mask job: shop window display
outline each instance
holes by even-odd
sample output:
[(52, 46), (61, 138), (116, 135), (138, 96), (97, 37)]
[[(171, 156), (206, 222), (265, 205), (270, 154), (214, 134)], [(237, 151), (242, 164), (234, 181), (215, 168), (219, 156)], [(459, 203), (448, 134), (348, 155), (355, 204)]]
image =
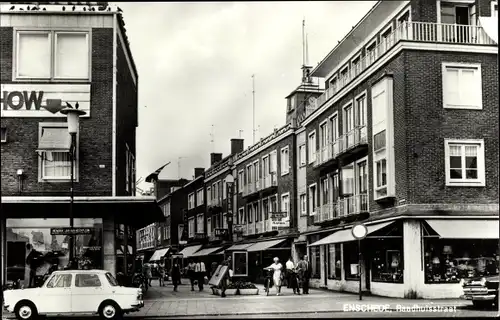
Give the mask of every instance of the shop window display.
[(499, 267), (499, 261), (498, 240), (483, 240), (453, 239), (424, 238), (424, 245), (425, 283), (458, 283), (462, 279), (494, 275), (498, 275)]
[(314, 246), (310, 247), (310, 253), (311, 273), (311, 278), (314, 278), (319, 279), (320, 277), (321, 260), (320, 259), (320, 247), (318, 246)]
[[(7, 268), (6, 273), (8, 281), (19, 281), (22, 287), (33, 287), (41, 284), (44, 278), (52, 272), (68, 267), (69, 261), (69, 235), (51, 234), (51, 229), (58, 228), (64, 228), (69, 226), (69, 219), (36, 219), (7, 219), (6, 237), (7, 243), (6, 261)], [(80, 234), (74, 236), (74, 255), (76, 262), (75, 266), (80, 269), (102, 269), (102, 219), (83, 219), (75, 218), (74, 226), (80, 228), (90, 228), (90, 234)]]
[(358, 244), (357, 240), (352, 242), (347, 242), (343, 244), (344, 262), (345, 276), (346, 280), (355, 280), (359, 279), (359, 275), (357, 271), (357, 266), (359, 262)]
[(326, 246), (328, 251), (328, 279), (333, 279), (340, 280), (341, 278), (341, 253), (340, 244), (331, 244)]
[(232, 256), (233, 264), (234, 276), (248, 276), (248, 252), (233, 252)]
[(371, 259), (371, 279), (375, 282), (384, 282), (403, 283), (404, 266), (403, 261), (403, 238), (391, 238), (385, 239), (376, 239), (372, 242), (370, 251), (372, 254)]

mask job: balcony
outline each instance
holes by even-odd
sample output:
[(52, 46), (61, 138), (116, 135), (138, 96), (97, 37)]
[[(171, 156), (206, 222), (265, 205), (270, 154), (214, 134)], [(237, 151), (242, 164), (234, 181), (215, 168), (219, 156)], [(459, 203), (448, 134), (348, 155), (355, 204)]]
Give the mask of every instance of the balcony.
[(325, 146), (317, 150), (314, 165), (315, 168), (320, 168), (325, 167), (333, 163), (333, 159), (335, 161), (342, 147), (341, 144), (343, 140), (339, 138), (333, 142), (327, 142)]
[(337, 209), (339, 217), (344, 217), (358, 214), (368, 212), (368, 194), (360, 194), (352, 196), (343, 198), (338, 200)]
[(262, 191), (275, 187), (277, 187), (278, 184), (277, 179), (277, 174), (275, 171), (264, 176), (263, 180), (263, 184), (261, 189)]
[(368, 147), (367, 130), (367, 126), (359, 126), (348, 132), (342, 135), (341, 140), (338, 156), (347, 153), (352, 154), (357, 152)]
[(210, 203), (209, 207), (216, 207), (221, 206), (221, 199), (219, 198), (214, 198), (209, 201)]
[(337, 205), (334, 203), (328, 203), (318, 207), (317, 206), (316, 213), (313, 217), (313, 221), (316, 225), (316, 223), (321, 223), (327, 221), (333, 220), (333, 219), (338, 217), (337, 210)]
[(326, 102), (332, 98), (362, 73), (369, 68), (385, 54), (401, 41), (405, 41), (431, 43), (442, 43), (468, 45), (496, 45), (494, 41), (488, 36), (482, 27), (473, 25), (464, 25), (448, 24), (425, 22), (405, 22), (396, 28), (388, 37), (365, 56), (342, 77), (340, 77), (337, 86), (329, 88), (311, 104), (306, 107), (305, 117), (299, 117), (304, 120), (318, 109)]
[(242, 196), (245, 197), (247, 197), (258, 192), (260, 189), (260, 185), (261, 185), (260, 181), (255, 181), (257, 182), (251, 182), (243, 186)]

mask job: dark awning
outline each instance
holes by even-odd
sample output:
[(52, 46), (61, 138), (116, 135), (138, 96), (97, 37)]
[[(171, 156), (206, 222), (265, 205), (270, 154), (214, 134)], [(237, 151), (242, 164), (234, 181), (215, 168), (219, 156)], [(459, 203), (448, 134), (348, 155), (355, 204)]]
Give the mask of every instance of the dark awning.
[(66, 128), (43, 128), (42, 134), (40, 138), (38, 147), (38, 151), (69, 151), (71, 144), (71, 137)]
[[(95, 218), (112, 216), (117, 223), (121, 223), (133, 226), (138, 229), (152, 223), (164, 221), (165, 218), (162, 211), (154, 197), (140, 197), (126, 196), (114, 197), (110, 196), (102, 197), (98, 196), (90, 197), (75, 196), (74, 199), (73, 213), (75, 218)], [(70, 202), (70, 197), (66, 196), (43, 197), (21, 196), (11, 197), (7, 196), (1, 198), (1, 204), (2, 216), (6, 218), (37, 218), (41, 217), (50, 218), (68, 218)]]

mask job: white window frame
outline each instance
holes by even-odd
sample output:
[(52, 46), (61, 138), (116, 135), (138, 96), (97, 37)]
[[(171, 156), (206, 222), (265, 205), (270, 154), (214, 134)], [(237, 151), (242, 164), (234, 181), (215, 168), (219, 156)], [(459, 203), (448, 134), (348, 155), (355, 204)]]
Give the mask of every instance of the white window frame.
[(195, 193), (193, 192), (189, 194), (188, 195), (188, 210), (191, 210), (195, 208)]
[[(461, 140), (451, 139), (445, 139), (444, 143), (445, 153), (445, 171), (446, 186), (457, 187), (485, 187), (485, 160), (484, 139), (465, 139)], [(450, 144), (471, 145), (478, 145), (477, 154), (477, 159), (478, 179), (476, 180), (465, 179), (465, 178), (459, 180), (450, 178), (450, 150)], [(465, 171), (465, 167), (461, 169)]]
[[(342, 125), (343, 135), (347, 134), (348, 133), (355, 128), (355, 114), (354, 103), (353, 101), (349, 101), (349, 102), (343, 105), (342, 108)], [(348, 131), (346, 131), (347, 127), (346, 111), (350, 106), (352, 109), (352, 120), (351, 118), (352, 124), (352, 128)]]
[[(291, 205), (290, 198), (290, 192), (285, 192), (287, 193), (282, 193), (280, 199), (280, 211), (282, 212), (286, 212), (286, 214), (285, 220), (289, 220), (290, 218)], [(284, 199), (287, 198), (288, 200), (288, 207), (289, 208), (284, 208), (284, 203), (283, 199)], [(286, 211), (284, 210), (286, 209)]]
[[(339, 124), (339, 120), (338, 111), (336, 111), (328, 118), (329, 124), (330, 129), (329, 127), (330, 138), (332, 142), (333, 143), (340, 138)], [(332, 125), (334, 119), (336, 123), (336, 130), (333, 130), (333, 126)]]
[[(382, 54), (391, 47), (390, 40), (391, 35), (393, 31), (393, 22), (391, 21), (389, 25), (380, 31), (382, 32), (379, 33), (380, 37), (382, 46), (383, 48), (383, 52), (380, 53)], [(384, 33), (385, 35), (389, 30), (388, 37), (384, 37)]]
[[(366, 67), (367, 67), (372, 64), (377, 60), (378, 56), (377, 52), (378, 40), (376, 36), (372, 41), (368, 42), (364, 49), (365, 53), (365, 59), (367, 59)], [(372, 46), (374, 45), (374, 49), (372, 50), (367, 50)], [(369, 53), (373, 53), (373, 57), (370, 57)]]
[(339, 78), (337, 74), (334, 74), (329, 81), (329, 88), (333, 88), (333, 84), (335, 84), (335, 88), (336, 92), (338, 92), (340, 88), (339, 87)]
[(212, 195), (211, 190), (212, 190), (211, 186), (207, 186), (207, 198), (209, 199), (209, 203), (212, 199)]
[[(317, 183), (313, 183), (308, 186), (308, 211), (310, 216), (314, 216), (316, 214), (316, 210), (318, 203), (318, 196), (317, 198), (318, 192)], [(310, 192), (311, 194), (311, 188), (313, 187), (315, 188), (314, 203), (315, 204), (313, 207), (310, 201), (311, 197), (312, 199)]]
[(203, 205), (204, 203), (204, 197), (203, 188), (201, 188), (196, 191), (196, 205), (197, 207)]
[[(42, 182), (59, 183), (71, 181), (71, 177), (45, 177), (43, 174), (43, 163), (45, 155), (45, 151), (38, 154), (38, 182)], [(74, 162), (74, 182), (79, 182), (79, 128), (77, 129), (76, 138), (75, 158)], [(42, 135), (43, 128), (67, 128), (67, 122), (39, 122), (38, 143)]]
[(299, 146), (299, 167), (302, 167), (307, 165), (307, 159), (306, 146), (307, 145), (303, 144)]
[[(319, 148), (321, 149), (327, 146), (330, 141), (330, 131), (328, 119), (326, 119), (320, 123), (319, 126), (319, 139), (320, 137), (319, 145), (320, 147)], [(326, 141), (324, 141), (324, 130), (326, 130)]]
[(307, 194), (305, 193), (303, 193), (299, 195), (299, 208), (301, 216), (306, 216), (307, 214)]
[[(362, 66), (362, 62), (363, 60), (361, 56), (362, 55), (362, 51), (358, 52), (360, 53), (354, 55), (351, 59), (350, 61), (352, 72), (354, 72), (354, 77), (355, 77), (360, 74), (363, 70)], [(357, 59), (359, 59), (357, 64), (352, 63)], [(353, 67), (353, 66), (357, 66), (358, 67)], [(356, 71), (357, 69), (357, 73)]]
[[(276, 174), (278, 170), (277, 165), (278, 165), (277, 158), (277, 150), (273, 150), (273, 151), (269, 153), (269, 169), (271, 174)], [(272, 167), (272, 160), (274, 156), (275, 162), (275, 168)]]
[[(281, 174), (282, 176), (287, 175), (290, 171), (290, 150), (288, 145), (282, 148), (281, 147), (280, 158), (280, 166)], [(287, 156), (285, 158), (283, 155), (286, 151)]]
[(247, 203), (246, 206), (246, 211), (247, 217), (246, 222), (247, 220), (247, 224), (251, 224), (254, 223), (253, 203)]
[[(479, 110), (483, 110), (483, 104), (482, 79), (482, 69), (480, 63), (462, 63), (446, 62), (442, 62), (442, 88), (443, 108), (448, 109), (458, 109)], [(475, 76), (480, 78), (475, 80), (478, 82), (474, 85), (478, 86), (475, 88), (478, 95), (477, 94), (475, 105), (451, 105), (448, 103), (448, 99), (447, 95), (445, 91), (445, 76), (448, 68), (465, 69), (476, 69), (474, 72)]]
[(245, 213), (244, 207), (240, 207), (238, 210), (238, 221), (239, 225), (243, 225), (246, 224)]
[(251, 185), (249, 184), (253, 183), (253, 163), (249, 163), (251, 164), (247, 164), (246, 167), (246, 185)]
[[(498, 1), (490, 1), (491, 11), (491, 17), (498, 17)], [(495, 6), (497, 6), (497, 10), (495, 10)], [(496, 14), (493, 13), (497, 12), (496, 13)]]
[(260, 181), (260, 162), (259, 160), (255, 160), (253, 163), (253, 167), (254, 177), (255, 182)]
[[(269, 174), (270, 176), (270, 154), (266, 154), (268, 155), (264, 155), (261, 159), (262, 166), (261, 167), (261, 172), (262, 180), (264, 180)], [(265, 163), (267, 159), (267, 170), (265, 170)]]
[(238, 172), (238, 193), (242, 193), (244, 188), (245, 182), (245, 176), (244, 169), (240, 169)]
[[(354, 127), (367, 127), (368, 123), (367, 110), (368, 112), (368, 101), (367, 90), (364, 90), (364, 91), (357, 95), (354, 99), (354, 111), (353, 109), (354, 115)], [(360, 116), (358, 110), (358, 102), (364, 95), (364, 108), (363, 125), (360, 125), (359, 122)]]
[[(190, 217), (189, 219), (188, 217), (188, 237), (190, 238), (194, 238), (195, 234), (196, 222), (194, 217)], [(192, 228), (191, 229), (191, 224), (194, 227)]]
[[(350, 65), (349, 61), (348, 61), (345, 66), (340, 69), (339, 72), (339, 78), (342, 83), (341, 84), (342, 88), (343, 87), (352, 79), (349, 79)], [(348, 70), (345, 73), (345, 78), (343, 78), (342, 74), (343, 74), (346, 69)]]
[[(204, 233), (204, 214), (202, 213), (203, 214), (198, 214), (196, 217), (196, 233)], [(200, 223), (199, 219), (201, 218), (201, 229), (200, 227)]]
[[(92, 65), (92, 30), (89, 28), (70, 28), (66, 29), (56, 28), (48, 30), (18, 27), (14, 29), (15, 38), (13, 46), (13, 59), (12, 78), (16, 81), (23, 81), (30, 80), (28, 81), (38, 82), (50, 80), (56, 82), (70, 82), (91, 81), (92, 77), (91, 75)], [(57, 48), (57, 33), (66, 34), (85, 34), (87, 43), (88, 53), (88, 65), (87, 78), (70, 78), (56, 77), (56, 57), (55, 52)], [(34, 78), (27, 76), (19, 76), (18, 72), (19, 70), (19, 35), (24, 33), (25, 34), (49, 34), (48, 40), (50, 47), (50, 56), (49, 77), (37, 78), (39, 77)]]
[[(316, 130), (312, 130), (308, 135), (307, 143), (308, 153), (308, 163), (311, 164), (315, 162), (317, 155), (316, 156), (317, 150), (316, 148), (317, 142)], [(311, 139), (314, 135), (314, 146), (312, 146), (314, 148), (311, 148)]]

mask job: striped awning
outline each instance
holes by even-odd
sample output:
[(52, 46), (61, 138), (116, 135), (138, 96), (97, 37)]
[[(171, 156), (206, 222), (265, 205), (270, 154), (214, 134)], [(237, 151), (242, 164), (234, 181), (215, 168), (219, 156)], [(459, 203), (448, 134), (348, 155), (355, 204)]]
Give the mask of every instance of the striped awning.
[(203, 245), (196, 245), (192, 246), (186, 247), (178, 254), (182, 254), (183, 256), (183, 258), (187, 258), (193, 256), (193, 254), (199, 250), (202, 246)]
[(231, 251), (246, 250), (251, 246), (255, 244), (256, 243), (247, 243), (245, 244), (236, 244), (225, 250), (226, 251)]
[(162, 249), (156, 250), (152, 256), (149, 260), (150, 262), (155, 261), (160, 261), (162, 257), (164, 257), (168, 252), (170, 248), (164, 248)]
[(251, 252), (264, 251), (269, 249), (286, 241), (288, 239), (277, 239), (279, 240), (274, 240), (259, 242), (254, 244), (248, 248), (247, 249), (248, 252)]
[(223, 248), (221, 247), (216, 247), (212, 248), (206, 248), (198, 251), (192, 255), (192, 257), (205, 256), (210, 255), (219, 250)]

